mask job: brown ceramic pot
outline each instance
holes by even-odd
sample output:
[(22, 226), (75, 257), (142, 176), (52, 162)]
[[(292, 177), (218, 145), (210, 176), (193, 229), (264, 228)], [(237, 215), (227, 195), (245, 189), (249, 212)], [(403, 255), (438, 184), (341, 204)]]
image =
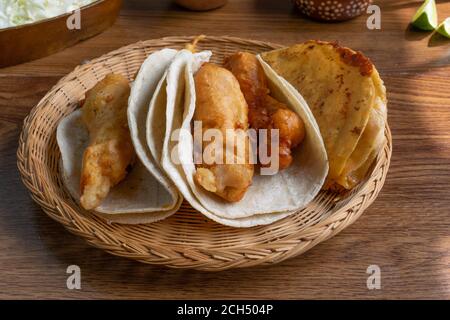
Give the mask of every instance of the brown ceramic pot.
[(364, 13), (371, 2), (371, 0), (292, 0), (298, 9), (304, 14), (314, 19), (325, 21), (342, 21), (351, 19)]
[(196, 11), (203, 11), (215, 9), (221, 7), (227, 3), (227, 0), (175, 0), (176, 3), (188, 9)]

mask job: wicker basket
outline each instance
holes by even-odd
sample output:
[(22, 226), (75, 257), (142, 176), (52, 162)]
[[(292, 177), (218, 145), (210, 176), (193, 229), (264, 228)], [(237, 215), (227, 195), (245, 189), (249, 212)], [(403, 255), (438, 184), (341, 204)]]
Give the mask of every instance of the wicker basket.
[[(244, 229), (227, 227), (209, 220), (184, 203), (177, 214), (160, 222), (144, 225), (132, 225), (110, 224), (101, 218), (80, 208), (64, 188), (58, 170), (60, 155), (55, 136), (56, 128), (60, 120), (75, 109), (78, 101), (83, 98), (85, 91), (110, 72), (120, 73), (132, 79), (143, 61), (152, 51), (167, 47), (181, 49), (192, 37), (169, 37), (161, 39), (139, 42), (117, 50), (78, 67), (63, 79), (42, 99), (25, 120), (17, 154), (18, 166), (23, 182), (30, 191), (32, 197), (51, 218), (61, 223), (71, 232), (84, 238), (87, 242), (112, 254), (130, 258), (146, 263), (164, 265), (176, 268), (190, 268), (214, 271), (265, 264), (273, 264), (301, 254), (323, 241), (335, 235), (355, 221), (374, 200), (382, 187), (388, 170), (391, 154), (391, 136), (388, 126), (385, 131), (387, 143), (378, 157), (369, 177), (355, 189), (342, 197), (334, 193), (322, 191), (310, 205), (297, 213), (270, 225)], [(209, 49), (213, 51), (213, 61), (220, 62), (225, 55), (240, 50), (260, 52), (280, 47), (279, 45), (230, 37), (208, 37), (199, 43), (199, 49)]]

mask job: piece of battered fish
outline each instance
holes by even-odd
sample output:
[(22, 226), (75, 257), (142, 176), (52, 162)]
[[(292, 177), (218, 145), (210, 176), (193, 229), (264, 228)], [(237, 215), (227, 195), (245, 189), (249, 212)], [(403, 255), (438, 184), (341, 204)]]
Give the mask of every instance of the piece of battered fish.
[(84, 152), (80, 184), (81, 192), (81, 205), (88, 210), (96, 208), (108, 194), (111, 188), (124, 179), (130, 166), (134, 159), (135, 154), (131, 139), (127, 121), (127, 106), (130, 88), (127, 78), (117, 74), (109, 74), (86, 93), (86, 98), (82, 108), (82, 119), (88, 129), (90, 137), (89, 145)]
[[(195, 75), (196, 105), (193, 121), (201, 121), (203, 135), (209, 129), (216, 129), (223, 137), (222, 143), (217, 150), (213, 146), (214, 154), (211, 161), (202, 156), (202, 163), (198, 165), (194, 178), (197, 183), (207, 190), (216, 194), (229, 202), (236, 202), (242, 199), (252, 181), (254, 170), (251, 158), (251, 144), (247, 133), (248, 125), (248, 106), (239, 87), (239, 83), (230, 71), (211, 63), (205, 63)], [(202, 140), (202, 151), (215, 144), (215, 140), (211, 142)], [(226, 137), (228, 133), (235, 141), (235, 147), (226, 144)], [(210, 161), (210, 165), (204, 162)], [(219, 157), (215, 152), (220, 153)]]
[[(257, 130), (262, 129), (268, 129), (266, 139), (259, 140), (257, 144), (267, 143), (268, 156), (271, 156), (270, 135), (272, 129), (279, 129), (279, 170), (289, 167), (292, 162), (292, 150), (298, 146), (303, 140), (305, 135), (305, 130), (303, 121), (295, 112), (291, 110), (284, 104), (271, 97), (265, 74), (260, 63), (255, 55), (247, 52), (238, 52), (226, 58), (225, 63), (226, 68), (230, 70), (238, 80), (239, 84), (249, 108), (249, 121), (250, 127)], [(261, 164), (268, 167), (271, 164)]]

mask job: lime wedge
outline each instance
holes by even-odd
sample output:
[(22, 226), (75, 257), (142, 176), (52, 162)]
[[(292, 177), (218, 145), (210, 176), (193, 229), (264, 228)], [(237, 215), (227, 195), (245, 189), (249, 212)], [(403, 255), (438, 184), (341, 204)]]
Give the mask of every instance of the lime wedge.
[(444, 36), (445, 37), (450, 38), (450, 17), (448, 18), (446, 18), (439, 26), (437, 30), (437, 32)]
[(422, 30), (432, 31), (436, 29), (438, 24), (437, 13), (436, 5), (435, 0), (425, 0), (425, 1), (415, 14), (411, 22), (413, 26)]

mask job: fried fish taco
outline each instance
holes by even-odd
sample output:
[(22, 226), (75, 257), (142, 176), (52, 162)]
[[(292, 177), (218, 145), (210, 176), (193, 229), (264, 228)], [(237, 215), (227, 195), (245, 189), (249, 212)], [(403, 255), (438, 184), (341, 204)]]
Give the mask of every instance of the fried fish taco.
[(160, 168), (159, 162), (153, 158), (147, 148), (146, 137), (146, 119), (150, 104), (162, 76), (176, 54), (175, 50), (165, 49), (151, 54), (143, 63), (130, 90), (128, 80), (122, 76), (111, 74), (107, 76), (86, 93), (86, 99), (82, 107), (62, 120), (57, 129), (57, 140), (61, 153), (61, 168), (64, 183), (71, 194), (83, 207), (105, 217), (108, 221), (134, 224), (158, 221), (176, 212), (181, 204), (183, 198)]
[[(99, 205), (92, 209), (94, 213), (103, 217), (109, 221), (128, 224), (148, 223), (158, 221), (170, 215), (166, 209), (171, 200), (163, 186), (158, 182), (138, 159), (134, 159), (134, 163), (121, 182), (111, 188)], [(82, 110), (79, 109), (62, 120), (57, 129), (57, 140), (61, 155), (60, 170), (63, 182), (69, 192), (74, 199), (79, 203), (81, 196), (80, 179), (82, 175), (83, 161), (83, 155), (89, 144), (89, 132), (82, 119)]]

